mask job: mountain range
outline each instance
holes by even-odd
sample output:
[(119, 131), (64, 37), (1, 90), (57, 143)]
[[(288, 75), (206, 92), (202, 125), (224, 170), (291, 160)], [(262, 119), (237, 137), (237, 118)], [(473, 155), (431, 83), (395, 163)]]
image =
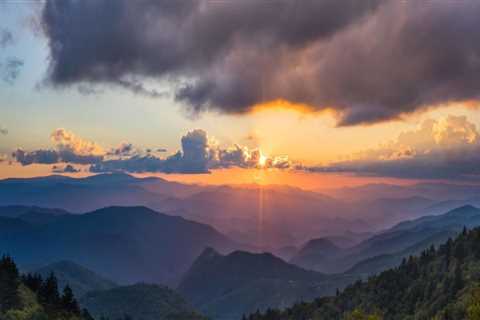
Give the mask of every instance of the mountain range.
[[(290, 187), (249, 185), (229, 186), (204, 186), (181, 184), (157, 178), (137, 178), (123, 174), (106, 174), (79, 179), (57, 176), (28, 179), (8, 179), (0, 181), (0, 215), (0, 252), (11, 254), (23, 270), (36, 271), (45, 276), (52, 272), (57, 274), (60, 285), (68, 283), (84, 305), (89, 305), (97, 316), (106, 315), (114, 317), (130, 314), (161, 318), (169, 314), (200, 317), (196, 310), (213, 319), (238, 319), (244, 314), (276, 308), (283, 309), (301, 301), (312, 301), (321, 296), (329, 295), (360, 279), (367, 279), (387, 269), (397, 267), (406, 258), (443, 243), (462, 232), (464, 227), (472, 228), (480, 225), (480, 209), (466, 203), (475, 203), (477, 187), (469, 186), (423, 184), (408, 186), (371, 185), (340, 190), (335, 194), (325, 191), (326, 195)], [(142, 295), (158, 297), (167, 304), (117, 307), (123, 301), (135, 300), (128, 295)], [(379, 191), (376, 196), (366, 195), (373, 190)], [(411, 191), (423, 192), (421, 198)], [(372, 227), (364, 221), (373, 221)], [(177, 290), (166, 289), (165, 284)]]
[(305, 268), (330, 273), (371, 269), (373, 271), (379, 271), (395, 265), (401, 258), (418, 252), (433, 244), (437, 244), (445, 241), (451, 236), (461, 231), (464, 226), (471, 228), (480, 225), (480, 209), (467, 205), (450, 211), (442, 215), (428, 216), (402, 222), (382, 232), (378, 233), (354, 246), (346, 249), (335, 247), (327, 240), (323, 239), (311, 240), (289, 261)]
[(76, 298), (81, 298), (88, 292), (93, 291), (110, 290), (118, 285), (112, 281), (101, 276), (90, 270), (71, 261), (63, 260), (42, 267), (37, 269), (27, 271), (33, 274), (38, 274), (45, 279), (52, 273), (54, 274), (58, 281), (58, 285), (61, 289), (68, 285), (72, 290)]
[[(285, 246), (299, 246), (313, 238), (338, 237), (348, 233), (366, 233), (377, 232), (406, 219), (413, 219), (428, 214), (439, 214), (465, 204), (476, 204), (475, 196), (480, 191), (478, 187), (448, 184), (436, 186), (422, 184), (409, 186), (370, 185), (337, 191), (325, 190), (321, 193), (286, 186), (270, 185), (255, 185), (209, 186), (178, 183), (155, 177), (145, 178), (138, 178), (122, 173), (113, 173), (80, 178), (73, 178), (62, 176), (52, 176), (23, 179), (8, 179), (0, 180), (0, 206), (19, 205), (62, 209), (72, 213), (89, 212), (106, 206), (145, 206), (170, 215), (178, 215), (190, 220), (211, 225), (237, 242), (247, 243), (264, 251), (272, 251)], [(343, 246), (357, 244), (347, 239)]]
[[(22, 213), (15, 218), (0, 217), (0, 252), (11, 253), (20, 265), (29, 267), (43, 265), (61, 260), (69, 260), (93, 270), (99, 274), (121, 284), (142, 281), (174, 284), (205, 247), (213, 246), (224, 253), (241, 247), (210, 226), (159, 213), (144, 207), (108, 207), (80, 215), (64, 214), (57, 216), (49, 223), (33, 224), (22, 219)], [(42, 210), (39, 215), (45, 215)], [(35, 211), (29, 211), (31, 215)]]
[(469, 231), (465, 229), (457, 236), (455, 240), (449, 239), (437, 248), (431, 247), (422, 251), (418, 256), (412, 256), (402, 261), (397, 267), (383, 272), (364, 281), (356, 282), (334, 296), (319, 298), (310, 303), (298, 303), (289, 308), (282, 310), (268, 310), (263, 313), (257, 312), (244, 318), (250, 320), (285, 320), (308, 319), (328, 320), (333, 319), (364, 319), (379, 320), (414, 319), (425, 320), (429, 319), (472, 320), (480, 318), (480, 287), (478, 273), (480, 266), (480, 227)]

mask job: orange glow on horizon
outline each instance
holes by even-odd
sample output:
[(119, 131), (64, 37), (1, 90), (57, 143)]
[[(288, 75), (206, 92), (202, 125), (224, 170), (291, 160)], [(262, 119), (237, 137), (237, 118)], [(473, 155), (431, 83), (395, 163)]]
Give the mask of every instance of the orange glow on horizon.
[[(252, 169), (230, 168), (213, 170), (208, 174), (155, 174), (155, 176), (161, 177), (167, 180), (185, 183), (213, 185), (284, 185), (301, 188), (307, 190), (332, 189), (350, 186), (358, 186), (373, 183), (382, 183), (402, 185), (408, 185), (418, 183), (418, 180), (413, 180), (379, 177), (362, 177), (345, 174), (323, 173), (314, 173), (291, 170), (269, 169)], [(138, 176), (152, 176), (152, 174), (143, 174)]]
[[(217, 169), (205, 174), (176, 174), (154, 173), (130, 174), (139, 177), (159, 177), (169, 181), (191, 184), (208, 185), (284, 185), (303, 189), (320, 191), (323, 189), (332, 189), (344, 187), (352, 187), (375, 183), (382, 183), (400, 185), (409, 185), (421, 182), (441, 181), (441, 180), (419, 180), (379, 177), (368, 177), (356, 176), (351, 174), (329, 173), (317, 173), (289, 170), (259, 168), (255, 169), (230, 168), (228, 169)], [(61, 173), (52, 173), (51, 169), (51, 165), (39, 165), (21, 166), (17, 164), (9, 164), (5, 162), (0, 164), (0, 179), (11, 178), (23, 178), (47, 176)], [(76, 178), (79, 178), (94, 175), (87, 170), (86, 166), (81, 166), (82, 171), (76, 173), (60, 174)], [(462, 184), (462, 182), (450, 181), (442, 181), (443, 182), (450, 182)]]

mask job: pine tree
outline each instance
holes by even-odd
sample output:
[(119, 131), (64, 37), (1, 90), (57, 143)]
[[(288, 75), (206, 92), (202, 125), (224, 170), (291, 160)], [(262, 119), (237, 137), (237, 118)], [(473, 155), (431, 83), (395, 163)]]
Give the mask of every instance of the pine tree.
[(57, 280), (55, 276), (52, 272), (45, 280), (42, 284), (41, 288), (39, 290), (39, 302), (45, 307), (47, 314), (51, 314), (55, 313), (60, 305), (60, 298), (58, 290), (58, 284)]
[(60, 300), (62, 306), (64, 310), (70, 313), (76, 314), (80, 314), (80, 309), (78, 304), (73, 294), (73, 292), (71, 288), (67, 285), (63, 290), (63, 294)]
[(466, 254), (464, 246), (462, 242), (459, 242), (455, 248), (455, 250), (454, 255), (457, 260), (459, 260), (460, 263), (463, 262), (464, 258), (465, 258)]
[(0, 311), (3, 312), (18, 307), (20, 303), (20, 299), (18, 293), (18, 287), (20, 283), (19, 274), (18, 270), (14, 262), (11, 257), (7, 256), (3, 256), (0, 262)]
[(458, 263), (455, 268), (454, 275), (454, 280), (452, 290), (452, 295), (456, 294), (457, 292), (463, 288), (464, 284), (462, 272), (461, 268)]
[(37, 294), (40, 289), (42, 285), (43, 281), (43, 280), (40, 274), (34, 274), (28, 273), (27, 275), (23, 275), (22, 278), (22, 282), (30, 289)]

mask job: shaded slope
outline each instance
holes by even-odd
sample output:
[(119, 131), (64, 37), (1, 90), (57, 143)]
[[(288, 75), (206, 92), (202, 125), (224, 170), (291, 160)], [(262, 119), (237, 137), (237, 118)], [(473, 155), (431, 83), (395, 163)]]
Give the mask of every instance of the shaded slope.
[(264, 310), (269, 307), (285, 307), (299, 300), (310, 300), (318, 296), (334, 292), (337, 286), (343, 286), (342, 282), (348, 282), (352, 279), (339, 276), (338, 278), (328, 277), (320, 273), (306, 270), (290, 264), (268, 253), (258, 254), (237, 251), (225, 256), (212, 249), (207, 249), (197, 259), (180, 283), (178, 290), (201, 311), (215, 319), (233, 319), (240, 318), (242, 314), (259, 309)]
[(138, 284), (134, 285), (119, 287), (108, 290), (90, 292), (83, 297), (80, 302), (82, 306), (86, 307), (93, 316), (98, 319), (103, 316), (113, 319), (118, 319), (128, 315), (134, 319), (151, 320), (199, 320), (205, 318), (198, 313), (178, 294), (172, 290), (166, 287), (156, 285), (144, 284)]
[(94, 272), (71, 261), (65, 260), (50, 264), (41, 268), (34, 270), (33, 273), (38, 273), (44, 278), (48, 277), (53, 271), (58, 281), (59, 287), (64, 288), (67, 284), (72, 290), (76, 297), (81, 297), (86, 293), (90, 291), (107, 290), (117, 286), (114, 282), (98, 275)]

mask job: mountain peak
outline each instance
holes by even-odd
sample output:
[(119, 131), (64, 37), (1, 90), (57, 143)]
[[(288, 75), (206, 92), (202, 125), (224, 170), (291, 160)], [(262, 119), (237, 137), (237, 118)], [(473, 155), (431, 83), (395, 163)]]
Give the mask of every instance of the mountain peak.
[(203, 251), (198, 258), (199, 259), (208, 259), (216, 257), (221, 256), (221, 254), (213, 248), (211, 247), (206, 247)]
[(341, 249), (340, 248), (336, 246), (333, 242), (325, 238), (319, 238), (315, 239), (311, 239), (301, 248), (300, 252), (307, 253), (311, 251), (317, 251), (315, 252), (321, 251), (325, 253), (331, 253), (336, 252)]
[(447, 215), (453, 215), (478, 214), (480, 213), (480, 209), (472, 205), (467, 204), (460, 207), (454, 209), (448, 212)]

